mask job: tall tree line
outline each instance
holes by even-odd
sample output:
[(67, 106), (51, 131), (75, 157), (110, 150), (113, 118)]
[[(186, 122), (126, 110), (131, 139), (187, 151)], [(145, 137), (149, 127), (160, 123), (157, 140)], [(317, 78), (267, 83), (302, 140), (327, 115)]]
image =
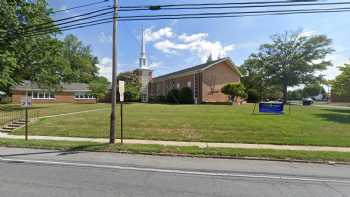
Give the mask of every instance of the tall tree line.
[[(19, 83), (23, 80), (29, 80), (37, 82), (43, 86), (50, 87), (55, 87), (62, 82), (83, 82), (87, 83), (96, 80), (100, 82), (107, 81), (98, 76), (97, 57), (93, 56), (90, 46), (86, 46), (76, 37), (72, 35), (66, 36), (64, 40), (57, 39), (56, 35), (61, 33), (59, 27), (55, 26), (53, 20), (50, 15), (53, 11), (49, 8), (46, 0), (26, 1), (28, 0), (1, 0), (0, 5), (0, 89), (8, 91), (11, 86)], [(33, 31), (33, 26), (43, 24), (55, 27), (54, 30), (49, 33), (33, 36), (29, 36), (24, 32)]]

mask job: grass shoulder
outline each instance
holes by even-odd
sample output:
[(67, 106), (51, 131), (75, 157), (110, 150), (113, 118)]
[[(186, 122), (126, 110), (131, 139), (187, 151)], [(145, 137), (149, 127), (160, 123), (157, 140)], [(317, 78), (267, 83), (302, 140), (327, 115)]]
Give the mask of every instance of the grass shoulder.
[(83, 151), (104, 152), (127, 153), (140, 154), (173, 155), (188, 156), (203, 157), (236, 158), (251, 158), (287, 160), (289, 161), (298, 160), (325, 162), (333, 161), (338, 162), (350, 162), (350, 153), (336, 152), (303, 151), (276, 150), (264, 149), (244, 149), (222, 148), (201, 148), (193, 146), (183, 147), (172, 146), (154, 145), (128, 144), (112, 144), (114, 145), (89, 142), (52, 141), (40, 140), (29, 140), (31, 141), (8, 139), (0, 139), (0, 146), (6, 147), (27, 148), (46, 149), (70, 151)]

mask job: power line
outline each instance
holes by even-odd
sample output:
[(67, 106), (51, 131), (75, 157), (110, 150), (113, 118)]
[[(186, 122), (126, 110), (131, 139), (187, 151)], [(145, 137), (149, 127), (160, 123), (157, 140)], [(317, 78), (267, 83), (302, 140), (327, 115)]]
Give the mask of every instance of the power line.
[(110, 0), (102, 0), (104, 1), (95, 2), (87, 4), (77, 6), (65, 9), (58, 10), (54, 10), (54, 11), (50, 13), (53, 14), (61, 12), (65, 12), (71, 10), (82, 8), (86, 7), (90, 7), (96, 5), (108, 2)]
[[(102, 9), (82, 14), (74, 16), (61, 19), (55, 20), (51, 22), (43, 23), (26, 27), (26, 31), (29, 29), (36, 28), (36, 30), (41, 30), (45, 28), (55, 27), (56, 26), (61, 25), (68, 24), (94, 18), (112, 13), (114, 11), (106, 12), (88, 17), (84, 17), (90, 15), (101, 12), (103, 11), (112, 9), (112, 7), (108, 8)], [(333, 3), (303, 4), (287, 4), (287, 6), (291, 6), (310, 5), (338, 5), (339, 3), (344, 4), (350, 4), (350, 2), (336, 2), (338, 3)], [(278, 5), (272, 4), (274, 5), (258, 5), (261, 6), (267, 7), (270, 6), (280, 6)], [(164, 17), (173, 16), (175, 15), (159, 15), (157, 16)], [(216, 5), (229, 4), (233, 4), (231, 3), (215, 3)], [(123, 9), (119, 11), (131, 11), (134, 9)], [(240, 2), (243, 3), (248, 3), (250, 4), (255, 2)], [(195, 9), (201, 9), (199, 8), (206, 9), (203, 7), (199, 7)], [(262, 3), (272, 3), (270, 2), (259, 2)], [(238, 7), (236, 5), (236, 8), (242, 8), (242, 6)], [(148, 17), (157, 17), (151, 15)], [(228, 7), (219, 7), (222, 8), (230, 8)], [(194, 4), (186, 4), (189, 5), (196, 5)], [(172, 9), (178, 9), (176, 8), (169, 8)], [(60, 21), (68, 21), (66, 22), (62, 22)], [(57, 24), (51, 24), (55, 22)], [(137, 17), (142, 17), (140, 16), (134, 16)], [(62, 23), (58, 23), (58, 25), (57, 22), (61, 22)], [(236, 4), (240, 4), (238, 3), (233, 3)], [(166, 6), (170, 6), (168, 5), (163, 5)], [(204, 5), (204, 4), (200, 4), (200, 5)], [(276, 4), (276, 1), (272, 1), (275, 2)], [(209, 5), (207, 4), (205, 4), (205, 5)], [(83, 17), (85, 18), (81, 18), (81, 17)], [(191, 15), (193, 14), (188, 14)], [(71, 19), (76, 19), (74, 20)], [(43, 27), (40, 26), (45, 26)], [(40, 28), (37, 27), (42, 27)]]
[[(335, 10), (350, 9), (350, 7), (344, 7), (340, 8), (336, 8), (320, 9), (321, 8), (315, 9), (303, 9), (281, 10), (273, 10), (255, 11), (251, 11), (229, 12), (215, 12), (195, 13), (173, 14), (169, 14), (147, 15), (140, 15), (124, 16), (120, 16), (119, 19), (130, 18), (145, 18), (166, 17), (178, 17), (191, 16), (212, 15), (223, 15), (244, 14), (251, 14), (268, 13), (289, 12), (311, 11), (328, 11)], [(60, 25), (72, 24), (77, 22), (95, 18), (113, 13), (113, 11), (108, 11), (110, 12), (106, 12), (91, 16), (87, 17), (79, 18), (77, 19), (64, 22), (53, 24), (39, 28), (36, 28), (32, 30), (34, 31), (40, 31), (44, 30), (48, 28), (55, 28)], [(109, 18), (102, 18), (104, 19), (99, 19), (99, 21), (111, 19)], [(91, 14), (89, 13), (85, 14), (79, 15), (81, 16)], [(95, 12), (90, 12), (93, 13)]]
[[(294, 1), (292, 0), (288, 0), (286, 1), (264, 1), (246, 2), (229, 2), (211, 3), (199, 3), (181, 4), (172, 4), (154, 5), (149, 5), (131, 6), (120, 6), (121, 9), (126, 8), (145, 8), (156, 7), (158, 6), (162, 8), (165, 7), (171, 7), (190, 6), (208, 6), (227, 5), (245, 5), (264, 4), (282, 4), (296, 2), (300, 3), (303, 2), (311, 2), (307, 0)], [(314, 1), (318, 1), (316, 0), (311, 0)]]
[[(188, 16), (180, 16), (182, 15), (173, 16), (154, 17), (152, 18), (146, 17), (140, 18), (120, 17), (119, 16), (118, 21), (133, 21), (158, 20), (181, 19), (197, 19), (220, 18), (237, 18), (241, 17), (264, 16), (272, 16), (281, 15), (304, 14), (308, 14), (327, 13), (331, 13), (350, 12), (350, 6), (349, 8), (335, 9), (311, 10), (289, 11), (282, 11), (270, 13), (268, 12), (253, 13), (247, 14), (248, 13), (243, 14), (217, 15), (210, 15)], [(105, 18), (107, 19), (102, 19), (98, 21), (91, 21), (91, 23), (86, 25), (78, 24), (77, 24), (70, 26), (65, 26), (67, 27), (61, 29), (61, 31), (65, 31), (89, 27), (97, 25), (109, 23), (111, 22), (113, 18)], [(43, 35), (51, 32), (49, 28), (47, 31), (43, 32), (32, 32), (33, 34), (29, 36), (36, 35)]]
[(273, 10), (253, 11), (248, 11), (228, 12), (212, 12), (194, 13), (174, 14), (167, 14), (147, 15), (140, 15), (124, 16), (120, 16), (119, 19), (138, 18), (144, 18), (163, 17), (175, 17), (192, 16), (211, 15), (224, 15), (243, 14), (250, 14), (269, 13), (288, 12), (296, 12), (307, 11), (311, 12), (324, 11), (343, 10), (347, 10), (350, 9), (350, 7), (342, 7), (340, 8), (331, 8), (319, 9), (321, 8), (313, 9), (302, 9), (282, 10)]
[[(98, 13), (104, 11), (114, 9), (112, 8), (105, 8), (103, 9), (102, 9), (86, 13), (85, 13), (78, 15), (70, 17), (62, 18), (63, 19), (54, 20), (50, 22), (42, 23), (34, 25), (28, 26), (25, 28), (28, 29), (36, 27), (39, 27), (45, 25), (52, 25), (54, 23), (58, 22), (65, 21), (73, 19), (82, 17)], [(114, 12), (112, 11), (111, 11), (112, 13)]]
[[(342, 5), (349, 5), (350, 3), (350, 2), (334, 2), (330, 3), (302, 3), (282, 4), (276, 4), (256, 5), (239, 5), (231, 6), (223, 5), (217, 6), (219, 5), (213, 6), (200, 6), (180, 7), (168, 7), (162, 8), (162, 5), (160, 5), (158, 10), (190, 10), (209, 9), (228, 9), (233, 8), (237, 9), (254, 8), (262, 8), (281, 7), (288, 7), (313, 6)], [(128, 9), (122, 9), (118, 11), (143, 11), (152, 9), (150, 8), (130, 8)]]

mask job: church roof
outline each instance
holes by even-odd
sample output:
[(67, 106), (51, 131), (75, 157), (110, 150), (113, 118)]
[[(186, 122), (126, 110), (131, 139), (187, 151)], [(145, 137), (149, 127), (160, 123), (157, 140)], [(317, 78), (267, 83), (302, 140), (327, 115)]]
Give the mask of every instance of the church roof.
[(179, 75), (188, 74), (205, 70), (211, 67), (212, 66), (222, 62), (229, 62), (235, 71), (240, 75), (241, 75), (240, 71), (238, 69), (234, 64), (230, 58), (226, 57), (227, 58), (221, 58), (217, 60), (211, 61), (201, 64), (191, 67), (181, 70), (177, 71), (167, 74), (163, 75), (153, 78), (153, 80), (161, 80), (163, 79), (175, 77)]

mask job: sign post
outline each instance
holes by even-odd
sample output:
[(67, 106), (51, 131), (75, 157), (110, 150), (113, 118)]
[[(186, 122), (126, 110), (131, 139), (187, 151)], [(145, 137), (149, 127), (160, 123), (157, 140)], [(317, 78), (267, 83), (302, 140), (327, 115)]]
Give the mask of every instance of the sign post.
[(125, 82), (123, 81), (119, 81), (119, 86), (120, 102), (120, 112), (121, 120), (120, 118), (121, 122), (120, 124), (121, 128), (121, 134), (120, 136), (121, 140), (121, 144), (123, 144), (123, 106), (124, 98), (125, 86)]
[(27, 142), (28, 138), (28, 108), (32, 106), (32, 97), (31, 97), (26, 96), (21, 98), (21, 105), (24, 109), (25, 107), (25, 139)]

